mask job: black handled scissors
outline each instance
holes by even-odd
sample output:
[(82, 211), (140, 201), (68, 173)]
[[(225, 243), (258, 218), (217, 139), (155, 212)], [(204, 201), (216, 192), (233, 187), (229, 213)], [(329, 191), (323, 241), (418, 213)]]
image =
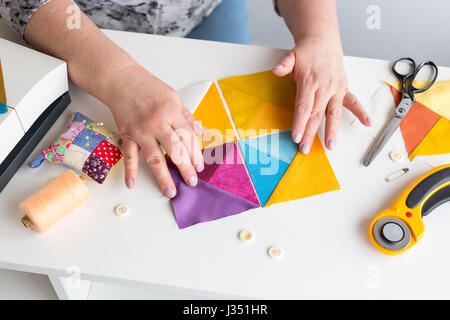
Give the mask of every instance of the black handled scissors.
[[(397, 107), (392, 114), (390, 118), (370, 147), (363, 160), (363, 165), (368, 167), (400, 125), (403, 120), (411, 108), (415, 101), (414, 95), (428, 90), (435, 82), (438, 75), (438, 67), (431, 61), (422, 62), (416, 69), (415, 61), (411, 58), (400, 58), (393, 63), (392, 70), (395, 76), (401, 81), (402, 87), (402, 99)], [(420, 71), (424, 66), (428, 66), (432, 69), (433, 75), (432, 79), (428, 85), (422, 88), (418, 88), (414, 87), (413, 82)], [(398, 72), (397, 68), (398, 62), (405, 62), (409, 64), (412, 70), (410, 73), (404, 73)]]

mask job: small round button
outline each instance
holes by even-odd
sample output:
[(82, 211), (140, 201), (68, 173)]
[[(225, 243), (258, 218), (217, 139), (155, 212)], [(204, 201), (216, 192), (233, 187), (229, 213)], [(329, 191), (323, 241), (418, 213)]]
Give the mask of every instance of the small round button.
[(403, 160), (403, 154), (400, 152), (396, 151), (392, 151), (389, 156), (392, 161), (399, 162)]
[(267, 253), (269, 257), (273, 259), (277, 259), (281, 257), (283, 252), (282, 251), (279, 247), (272, 246), (268, 248)]
[(253, 235), (251, 231), (249, 230), (243, 230), (239, 232), (238, 236), (241, 241), (247, 243), (253, 240)]
[(384, 238), (389, 241), (394, 243), (402, 240), (404, 236), (404, 231), (401, 226), (395, 223), (391, 222), (385, 224), (382, 228), (382, 233)]
[(124, 217), (129, 215), (130, 211), (130, 209), (126, 206), (122, 204), (120, 204), (116, 206), (114, 210), (116, 215), (119, 216)]

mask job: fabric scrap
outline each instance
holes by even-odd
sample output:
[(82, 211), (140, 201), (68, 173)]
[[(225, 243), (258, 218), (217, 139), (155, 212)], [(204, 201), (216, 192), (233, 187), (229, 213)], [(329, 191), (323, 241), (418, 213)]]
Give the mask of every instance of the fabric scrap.
[(236, 139), (235, 132), (224, 106), (220, 95), (216, 85), (213, 83), (197, 108), (193, 114), (196, 120), (200, 122), (201, 125), (207, 129), (206, 134), (198, 137), (202, 149), (209, 147), (212, 147), (233, 141)]
[(110, 169), (114, 167), (118, 161), (122, 158), (122, 154), (120, 150), (112, 144), (105, 139), (105, 140), (101, 141), (99, 145), (93, 150), (92, 155), (96, 156), (97, 157), (107, 164), (107, 165)]
[(179, 228), (182, 229), (203, 222), (215, 220), (240, 213), (259, 206), (252, 202), (237, 196), (233, 194), (199, 179), (197, 187), (190, 187), (185, 184), (178, 171), (169, 167), (169, 170), (177, 190), (177, 195), (171, 201), (174, 211), (176, 220)]
[(257, 130), (274, 130), (272, 129), (284, 130), (289, 129), (292, 124), (293, 113), (295, 105), (296, 85), (294, 81), (290, 76), (280, 77), (275, 76), (270, 70), (262, 72), (240, 76), (235, 76), (219, 80), (219, 84), (237, 129), (242, 131), (255, 130), (257, 132), (245, 134), (245, 138), (259, 135)]
[(62, 162), (66, 154), (67, 148), (71, 145), (72, 141), (67, 139), (59, 138), (52, 144), (47, 148), (43, 150), (43, 154), (44, 158), (50, 162), (56, 163), (61, 162)]
[[(400, 125), (401, 130), (408, 154), (411, 154), (437, 122), (440, 120), (440, 116), (428, 108), (416, 101)], [(392, 87), (391, 88), (392, 94), (397, 107), (401, 100), (401, 92)]]
[(85, 128), (76, 136), (77, 137), (73, 140), (73, 144), (74, 144), (82, 148), (83, 148), (92, 153), (97, 146), (105, 139), (105, 136), (99, 133), (89, 129)]
[(101, 184), (104, 182), (110, 170), (110, 169), (107, 165), (107, 164), (97, 157), (92, 154), (90, 154), (90, 155), (84, 164), (82, 171), (84, 173), (95, 181)]
[(434, 127), (430, 131), (417, 147), (411, 154), (409, 158), (411, 161), (417, 156), (440, 155), (450, 153), (450, 121), (443, 117), (441, 117)]
[(280, 160), (272, 157), (252, 147), (241, 140), (240, 144), (249, 173), (260, 202), (262, 206), (266, 206), (266, 203), (275, 189), (284, 174), (289, 167), (289, 163)]
[(340, 189), (339, 184), (327, 157), (324, 149), (317, 135), (316, 135), (310, 152), (307, 156), (301, 153), (297, 153), (294, 159), (286, 171), (265, 205), (269, 206), (273, 204), (288, 201), (304, 198)]
[[(437, 114), (449, 120), (450, 120), (450, 80), (445, 81), (436, 81), (433, 86), (424, 92), (415, 94), (415, 100), (430, 109)], [(423, 88), (430, 82), (426, 81), (417, 80), (413, 83), (416, 88)], [(386, 81), (386, 83), (395, 88), (399, 91), (401, 90), (401, 84), (399, 81), (395, 82), (390, 82)]]

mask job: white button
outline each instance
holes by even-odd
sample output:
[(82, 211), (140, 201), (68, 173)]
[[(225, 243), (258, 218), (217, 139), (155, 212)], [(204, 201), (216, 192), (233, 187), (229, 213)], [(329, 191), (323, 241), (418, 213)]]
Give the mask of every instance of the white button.
[(399, 162), (403, 160), (403, 154), (400, 152), (396, 151), (392, 151), (389, 156), (392, 161)]
[(249, 230), (243, 230), (239, 232), (238, 236), (241, 241), (247, 243), (253, 240), (253, 235), (251, 231)]
[(119, 216), (124, 217), (129, 215), (130, 211), (130, 209), (126, 206), (122, 204), (118, 205), (117, 205), (114, 210), (116, 215)]
[(277, 259), (281, 257), (282, 255), (282, 250), (278, 247), (272, 246), (268, 248), (267, 253), (271, 259)]

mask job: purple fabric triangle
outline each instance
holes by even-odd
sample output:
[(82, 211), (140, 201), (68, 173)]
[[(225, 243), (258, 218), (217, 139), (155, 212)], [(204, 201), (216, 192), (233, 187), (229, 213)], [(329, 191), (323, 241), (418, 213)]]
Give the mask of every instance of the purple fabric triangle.
[(240, 213), (247, 210), (259, 207), (259, 205), (219, 188), (204, 181), (199, 180), (196, 187), (190, 187), (185, 184), (177, 170), (169, 167), (169, 170), (176, 187), (177, 193), (176, 197), (171, 200), (178, 226), (181, 229), (203, 222), (215, 220), (228, 216)]

